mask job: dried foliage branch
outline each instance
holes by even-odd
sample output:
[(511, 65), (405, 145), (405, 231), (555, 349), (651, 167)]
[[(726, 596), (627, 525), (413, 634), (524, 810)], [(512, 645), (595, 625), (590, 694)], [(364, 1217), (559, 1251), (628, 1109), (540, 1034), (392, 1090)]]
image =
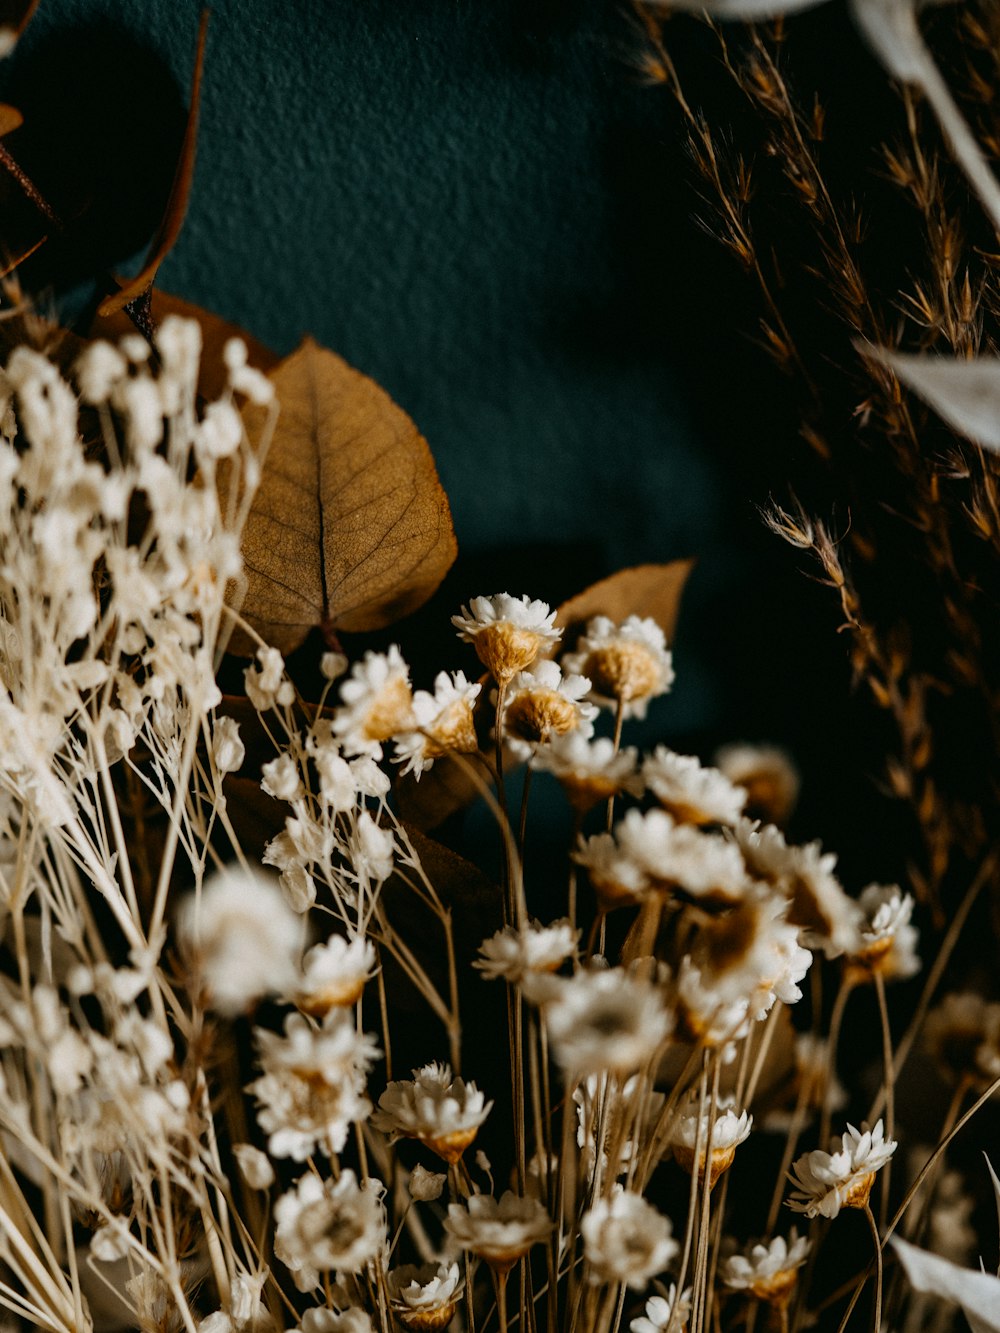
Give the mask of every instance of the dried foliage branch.
[[(958, 724), (972, 753), (982, 752), (982, 736), (998, 740), (1000, 649), (994, 631), (999, 470), (996, 460), (949, 433), (903, 390), (892, 368), (865, 354), (865, 347), (902, 347), (969, 358), (993, 351), (997, 330), (997, 247), (913, 87), (902, 87), (896, 106), (868, 93), (885, 123), (880, 162), (851, 154), (849, 176), (843, 168), (844, 145), (829, 140), (846, 107), (836, 88), (798, 96), (788, 70), (799, 71), (792, 20), (742, 29), (714, 26), (722, 66), (753, 118), (720, 126), (709, 111), (693, 109), (667, 45), (668, 25), (660, 13), (640, 5), (649, 54), (643, 65), (670, 88), (681, 114), (712, 229), (758, 286), (763, 304), (762, 343), (777, 366), (797, 379), (801, 389), (802, 435), (816, 460), (796, 486), (808, 512), (849, 515), (842, 541), (832, 540), (830, 520), (792, 523), (838, 597), (855, 675), (894, 724), (898, 740), (886, 766), (888, 788), (911, 805), (926, 849), (914, 881), (928, 901), (940, 905), (951, 865), (979, 855), (998, 816), (996, 783), (972, 786), (955, 775), (961, 744), (948, 731)], [(940, 14), (936, 27), (963, 79), (956, 94), (977, 129), (993, 115), (985, 91), (989, 86), (995, 16), (985, 4)], [(787, 529), (787, 515), (777, 512), (775, 530)], [(926, 572), (923, 582), (911, 577), (915, 564)]]

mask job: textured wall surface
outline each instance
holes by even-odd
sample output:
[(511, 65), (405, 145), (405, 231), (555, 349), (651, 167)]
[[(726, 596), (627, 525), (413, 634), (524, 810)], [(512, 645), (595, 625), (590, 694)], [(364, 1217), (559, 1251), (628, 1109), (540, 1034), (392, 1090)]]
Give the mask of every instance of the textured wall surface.
[[(696, 203), (668, 96), (637, 74), (641, 44), (626, 4), (607, 0), (220, 0), (210, 19), (195, 186), (184, 232), (162, 271), (160, 285), (231, 318), (283, 353), (308, 332), (379, 381), (413, 417), (429, 440), (452, 503), (461, 551), (480, 562), (464, 593), (510, 588), (556, 597), (625, 563), (699, 556), (680, 627), (678, 685), (656, 728), (703, 749), (722, 738), (771, 736), (788, 742), (831, 783), (843, 718), (831, 707), (817, 728), (815, 693), (845, 688), (828, 621), (783, 550), (762, 534), (754, 504), (783, 483), (761, 466), (755, 412), (768, 373), (757, 354), (732, 359), (755, 316), (730, 313), (725, 261), (690, 221)], [(11, 141), (53, 193), (89, 192), (91, 247), (119, 270), (144, 246), (169, 183), (198, 30), (198, 0), (43, 0), (21, 46), (0, 76), (3, 94), (25, 109), (26, 125)], [(69, 264), (50, 281), (69, 287), (81, 272)]]

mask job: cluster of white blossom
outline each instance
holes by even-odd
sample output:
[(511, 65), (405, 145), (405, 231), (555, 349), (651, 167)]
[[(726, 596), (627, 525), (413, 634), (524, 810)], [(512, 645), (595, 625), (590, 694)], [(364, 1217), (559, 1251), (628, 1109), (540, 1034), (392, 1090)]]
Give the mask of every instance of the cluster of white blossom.
[[(486, 673), (438, 672), (429, 690), (415, 689), (402, 650), (321, 656), (322, 697), (306, 705), (280, 652), (262, 643), (243, 675), (249, 707), (224, 708), (215, 678), (242, 576), (239, 535), (261, 467), (238, 404), (267, 407), (272, 392), (236, 344), (226, 350), (229, 384), (219, 403), (198, 400), (198, 327), (171, 319), (160, 330), (154, 356), (141, 338), (88, 348), (68, 383), (49, 359), (21, 348), (0, 377), (0, 888), (13, 967), (0, 973), (0, 1127), (8, 1154), (0, 1200), (1, 1300), (23, 1318), (59, 1333), (84, 1333), (100, 1287), (118, 1291), (118, 1322), (151, 1333), (364, 1333), (378, 1328), (443, 1329), (461, 1312), (480, 1318), (486, 1266), (503, 1328), (510, 1300), (535, 1299), (535, 1325), (607, 1328), (626, 1317), (634, 1333), (705, 1327), (713, 1300), (751, 1298), (785, 1310), (809, 1247), (794, 1233), (723, 1251), (726, 1188), (756, 1124), (789, 1127), (789, 1152), (813, 1116), (825, 1127), (844, 1101), (819, 1007), (788, 1049), (784, 1084), (759, 1102), (770, 1044), (811, 967), (838, 969), (843, 997), (861, 981), (910, 977), (918, 967), (912, 898), (890, 885), (848, 896), (818, 844), (791, 845), (777, 825), (793, 804), (798, 780), (779, 751), (745, 746), (720, 754), (716, 768), (660, 745), (644, 757), (621, 741), (623, 724), (672, 687), (675, 673), (663, 630), (652, 619), (593, 617), (560, 660), (561, 626), (546, 603), (507, 594), (474, 598), (452, 622)], [(471, 757), (494, 784), (505, 862), (494, 924), (474, 959), (461, 955), (449, 890), (398, 811), (397, 786)], [(524, 876), (525, 845), (506, 820), (506, 776), (515, 761), (562, 788), (574, 822), (564, 905), (539, 921)], [(869, 1132), (849, 1128), (833, 1154), (812, 1150), (795, 1162), (791, 1206), (814, 1217), (862, 1207), (895, 1148), (890, 1112)], [(970, 1086), (987, 1084), (999, 1059), (997, 1014), (969, 998), (948, 1000), (927, 1028), (932, 1050)], [(508, 1015), (482, 1085), (465, 1072), (482, 1054), (468, 1043), (467, 987), (489, 984)], [(432, 1017), (409, 1079), (392, 1072), (401, 1055), (394, 985)], [(234, 816), (246, 778), (258, 783), (262, 853), (241, 846)], [(427, 918), (434, 942), (407, 937), (395, 912), (404, 893)], [(690, 1194), (686, 1218), (663, 1211), (671, 1172)], [(28, 1205), (17, 1179), (42, 1199), (44, 1218), (25, 1230)]]

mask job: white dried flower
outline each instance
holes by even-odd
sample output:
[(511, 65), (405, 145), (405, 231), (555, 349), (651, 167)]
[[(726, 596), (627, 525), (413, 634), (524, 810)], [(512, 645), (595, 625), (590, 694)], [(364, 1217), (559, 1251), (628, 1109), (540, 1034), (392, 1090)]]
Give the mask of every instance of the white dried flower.
[(579, 673), (591, 680), (593, 700), (608, 709), (622, 706), (623, 716), (644, 717), (650, 700), (669, 691), (675, 676), (671, 655), (662, 629), (654, 620), (631, 615), (619, 626), (603, 615), (590, 620), (574, 651), (563, 656), (563, 665), (567, 671)]
[(559, 983), (554, 997), (544, 1010), (544, 1018), (556, 1060), (571, 1078), (580, 1079), (593, 1072), (612, 1071), (622, 1074), (633, 1073), (654, 1057), (671, 1030), (670, 1016), (656, 986), (629, 975), (621, 969), (583, 971)]
[(919, 934), (910, 921), (914, 905), (913, 896), (903, 893), (898, 886), (873, 884), (864, 889), (857, 902), (864, 916), (860, 930), (860, 941), (851, 957), (851, 963), (870, 972), (879, 972), (886, 980), (905, 979), (914, 975), (920, 970), (920, 960), (916, 950)]
[(780, 830), (772, 825), (758, 825), (744, 818), (735, 826), (734, 833), (750, 874), (776, 888), (790, 903), (788, 921), (800, 928), (802, 944), (810, 948), (820, 948), (829, 959), (851, 951), (857, 946), (861, 914), (857, 904), (847, 895), (834, 874), (836, 855), (822, 852), (819, 842), (798, 846), (788, 845)]
[(447, 1181), (447, 1176), (442, 1173), (431, 1173), (418, 1163), (411, 1172), (408, 1186), (410, 1195), (415, 1201), (422, 1202), (432, 1201), (439, 1198)]
[(406, 1265), (391, 1271), (388, 1276), (390, 1303), (393, 1313), (404, 1327), (420, 1330), (441, 1330), (451, 1319), (464, 1286), (457, 1263), (431, 1263), (418, 1266)]
[(331, 729), (349, 753), (382, 758), (382, 743), (396, 735), (411, 730), (413, 725), (412, 698), (408, 667), (396, 645), (392, 645), (385, 653), (367, 652), (362, 660), (354, 664), (348, 677), (340, 687), (341, 707), (335, 712)]
[(276, 883), (264, 874), (229, 866), (206, 881), (200, 893), (189, 895), (181, 905), (177, 921), (180, 938), (198, 965), (206, 986), (211, 1007), (231, 1017), (246, 1010), (263, 995), (288, 991), (296, 981), (303, 942), (303, 921), (289, 909)]
[(747, 795), (745, 809), (749, 818), (767, 821), (783, 826), (792, 814), (798, 799), (800, 784), (799, 773), (787, 752), (777, 746), (736, 743), (721, 747), (715, 755), (715, 763), (719, 771), (734, 785), (745, 789)]
[(544, 658), (529, 671), (518, 672), (509, 682), (500, 724), (504, 739), (515, 757), (523, 761), (531, 757), (536, 747), (580, 728), (589, 736), (592, 722), (597, 713), (595, 706), (585, 701), (590, 682), (581, 676), (563, 674), (555, 662)]
[(653, 809), (648, 811), (630, 810), (616, 827), (615, 834), (620, 850), (637, 865), (651, 885), (666, 891), (681, 890), (694, 898), (717, 903), (736, 903), (744, 897), (748, 882), (745, 865), (737, 847), (721, 835), (705, 833), (690, 825), (677, 823), (665, 810)]
[(261, 786), (264, 792), (277, 799), (289, 802), (297, 800), (304, 795), (304, 788), (301, 779), (298, 765), (288, 752), (284, 752), (262, 766), (262, 779)]
[(659, 1333), (671, 1329), (676, 1333), (681, 1333), (690, 1314), (692, 1303), (692, 1292), (690, 1288), (679, 1294), (675, 1283), (671, 1284), (665, 1296), (655, 1295), (647, 1300), (645, 1306), (645, 1315), (637, 1317), (630, 1322), (630, 1333)]
[(526, 975), (533, 973), (553, 973), (576, 952), (580, 933), (567, 920), (560, 920), (545, 926), (533, 920), (520, 930), (507, 925), (480, 945), (480, 958), (472, 964), (489, 980), (501, 978), (514, 984), (520, 983)]
[(729, 1290), (746, 1292), (752, 1297), (780, 1307), (788, 1302), (797, 1279), (797, 1271), (805, 1261), (811, 1248), (807, 1237), (800, 1237), (793, 1227), (788, 1238), (779, 1236), (766, 1243), (758, 1243), (751, 1246), (745, 1254), (732, 1254), (721, 1263), (720, 1276), (723, 1283)]
[(342, 1151), (350, 1125), (365, 1118), (372, 1108), (364, 1093), (366, 1076), (378, 1053), (374, 1038), (358, 1032), (350, 1009), (330, 1009), (321, 1028), (315, 1027), (299, 1014), (286, 1015), (283, 1035), (257, 1030), (262, 1075), (248, 1087), (259, 1101), (258, 1122), (269, 1136), (268, 1147), (273, 1156), (303, 1161), (318, 1148), (328, 1154)]
[(244, 686), (251, 703), (258, 712), (265, 712), (278, 706), (287, 707), (294, 701), (294, 688), (284, 673), (284, 661), (278, 650), (271, 647), (261, 647), (257, 653), (257, 661), (244, 671)]
[(617, 1188), (611, 1198), (598, 1200), (582, 1218), (580, 1226), (591, 1281), (597, 1283), (622, 1283), (641, 1290), (651, 1278), (661, 1273), (680, 1251), (673, 1237), (670, 1220), (640, 1195)]
[(215, 719), (212, 736), (213, 742), (213, 755), (216, 767), (220, 774), (235, 773), (241, 768), (245, 758), (245, 747), (239, 735), (239, 725), (233, 718), (225, 716)]
[(295, 1004), (306, 1013), (322, 1017), (332, 1008), (353, 1006), (360, 998), (365, 984), (374, 974), (376, 961), (374, 945), (362, 935), (349, 940), (339, 935), (331, 935), (328, 940), (309, 949), (303, 961), (302, 974), (295, 992)]
[(817, 1149), (803, 1155), (794, 1164), (789, 1177), (795, 1189), (787, 1202), (789, 1207), (812, 1218), (821, 1215), (828, 1218), (835, 1218), (842, 1208), (866, 1208), (877, 1169), (887, 1163), (898, 1146), (897, 1141), (885, 1139), (883, 1123), (880, 1118), (873, 1130), (860, 1131), (848, 1123), (847, 1130), (841, 1137), (841, 1147), (829, 1153)]
[(413, 1072), (413, 1080), (391, 1082), (379, 1098), (378, 1108), (371, 1118), (371, 1125), (394, 1138), (407, 1137), (419, 1140), (451, 1164), (457, 1162), (476, 1136), (492, 1107), (475, 1085), (453, 1077), (450, 1065), (433, 1062)]
[(696, 757), (677, 754), (661, 744), (646, 759), (641, 770), (647, 789), (653, 793), (661, 804), (679, 823), (705, 824), (733, 824), (739, 819), (748, 794), (743, 787), (736, 786), (716, 768), (703, 767)]
[(617, 749), (609, 737), (590, 738), (579, 728), (552, 740), (550, 744), (538, 750), (531, 760), (532, 768), (553, 773), (563, 787), (570, 802), (576, 810), (584, 812), (624, 791), (636, 796), (641, 794), (642, 782), (636, 771), (636, 752), (634, 748)]
[(577, 849), (572, 854), (572, 859), (585, 868), (601, 909), (605, 912), (637, 900), (652, 887), (652, 881), (646, 871), (630, 854), (623, 850), (615, 836), (606, 833), (580, 839)]
[(251, 1144), (242, 1143), (234, 1145), (233, 1152), (245, 1180), (251, 1188), (259, 1190), (267, 1189), (274, 1183), (275, 1175), (271, 1162), (267, 1155)]
[(745, 1111), (737, 1112), (726, 1099), (718, 1104), (713, 1122), (710, 1107), (702, 1107), (698, 1098), (694, 1096), (680, 1112), (671, 1133), (671, 1145), (674, 1157), (689, 1174), (697, 1172), (700, 1177), (704, 1174), (707, 1161), (710, 1186), (714, 1186), (719, 1176), (733, 1164), (736, 1148), (746, 1140), (752, 1128), (753, 1117)]
[(401, 773), (413, 772), (416, 779), (438, 759), (448, 753), (470, 753), (478, 751), (473, 709), (482, 687), (480, 683), (470, 683), (462, 672), (449, 673), (441, 672), (435, 678), (433, 694), (421, 690), (414, 693), (412, 700), (412, 730), (396, 736), (394, 761), (402, 764)]
[(291, 1272), (299, 1291), (312, 1290), (319, 1285), (320, 1273), (334, 1270), (347, 1273), (360, 1273), (381, 1250), (385, 1242), (386, 1222), (381, 1200), (383, 1188), (380, 1182), (370, 1179), (362, 1187), (351, 1169), (343, 1169), (337, 1180), (323, 1180), (311, 1173), (304, 1175), (291, 1190), (277, 1200), (274, 1211), (276, 1226), (274, 1244), (275, 1253)]
[(460, 638), (472, 644), (478, 656), (500, 685), (505, 685), (519, 672), (528, 669), (537, 657), (555, 645), (561, 636), (561, 630), (554, 627), (555, 612), (551, 611), (546, 603), (504, 593), (489, 597), (476, 597), (451, 620)]
[(498, 1201), (490, 1195), (473, 1194), (462, 1204), (450, 1203), (444, 1225), (449, 1236), (459, 1247), (483, 1258), (498, 1271), (504, 1272), (535, 1245), (544, 1241), (553, 1229), (553, 1224), (541, 1203), (535, 1198), (518, 1196), (507, 1190)]

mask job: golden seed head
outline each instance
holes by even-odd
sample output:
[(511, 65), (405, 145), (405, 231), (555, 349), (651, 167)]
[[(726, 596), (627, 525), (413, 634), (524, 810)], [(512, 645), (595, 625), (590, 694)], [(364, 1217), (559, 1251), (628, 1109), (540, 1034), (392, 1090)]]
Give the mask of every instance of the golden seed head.
[(619, 639), (594, 649), (587, 657), (583, 672), (591, 681), (596, 694), (628, 702), (647, 698), (659, 690), (663, 671), (658, 660), (645, 644), (633, 640)]
[(518, 739), (531, 743), (545, 742), (556, 736), (563, 735), (573, 730), (579, 723), (579, 711), (574, 702), (556, 690), (541, 688), (522, 691), (513, 698), (505, 713), (504, 725), (507, 732)]
[(408, 728), (412, 720), (412, 691), (405, 677), (396, 677), (387, 682), (374, 698), (365, 716), (362, 730), (366, 739), (375, 742), (384, 742)]
[(479, 658), (500, 685), (506, 684), (519, 672), (529, 669), (544, 645), (543, 637), (534, 630), (517, 627), (510, 622), (502, 620), (485, 626), (476, 633), (474, 641), (475, 650)]

